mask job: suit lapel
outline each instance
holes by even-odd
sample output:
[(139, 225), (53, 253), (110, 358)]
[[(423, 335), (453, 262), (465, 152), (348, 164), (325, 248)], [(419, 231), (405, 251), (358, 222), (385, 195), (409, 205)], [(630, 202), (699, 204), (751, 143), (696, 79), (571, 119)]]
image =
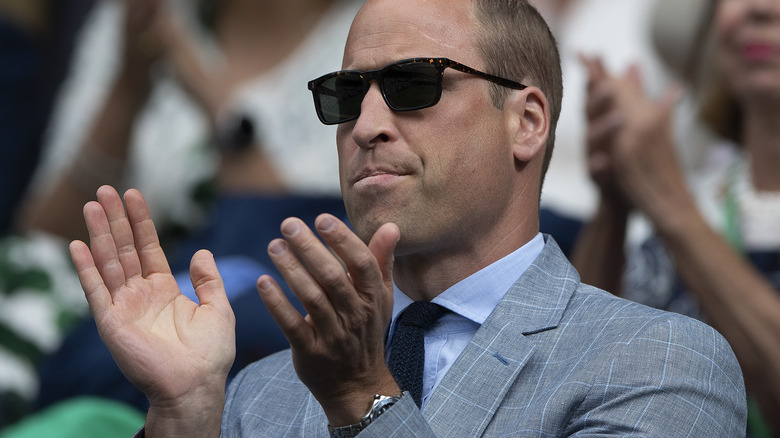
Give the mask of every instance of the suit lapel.
[(434, 392), (423, 410), (423, 414), (438, 436), (481, 436), (521, 371), (533, 354), (535, 347), (526, 336), (556, 327), (580, 279), (554, 241), (548, 237), (545, 247), (538, 258), (510, 289), (467, 346)]

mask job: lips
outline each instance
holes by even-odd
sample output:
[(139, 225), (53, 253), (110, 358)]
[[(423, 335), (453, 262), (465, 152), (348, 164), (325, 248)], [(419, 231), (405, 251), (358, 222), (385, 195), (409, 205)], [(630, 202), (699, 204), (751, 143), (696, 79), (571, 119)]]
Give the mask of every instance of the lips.
[(773, 57), (779, 52), (776, 47), (770, 44), (757, 42), (755, 43), (750, 43), (743, 45), (742, 50), (744, 58), (750, 61), (763, 61)]
[(375, 168), (368, 168), (364, 169), (358, 173), (356, 175), (352, 180), (353, 184), (357, 183), (364, 180), (371, 178), (387, 176), (388, 177), (397, 177), (401, 175), (398, 172), (392, 169), (380, 167)]

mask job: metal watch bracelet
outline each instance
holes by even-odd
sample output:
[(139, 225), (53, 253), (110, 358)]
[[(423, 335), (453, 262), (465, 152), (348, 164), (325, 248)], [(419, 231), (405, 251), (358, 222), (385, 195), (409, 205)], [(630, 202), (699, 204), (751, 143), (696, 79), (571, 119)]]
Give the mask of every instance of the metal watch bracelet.
[(329, 433), (331, 438), (351, 438), (355, 437), (370, 424), (383, 413), (389, 409), (393, 405), (400, 400), (403, 394), (396, 396), (387, 396), (376, 394), (371, 407), (366, 415), (361, 418), (360, 422), (346, 426), (336, 427), (328, 426)]

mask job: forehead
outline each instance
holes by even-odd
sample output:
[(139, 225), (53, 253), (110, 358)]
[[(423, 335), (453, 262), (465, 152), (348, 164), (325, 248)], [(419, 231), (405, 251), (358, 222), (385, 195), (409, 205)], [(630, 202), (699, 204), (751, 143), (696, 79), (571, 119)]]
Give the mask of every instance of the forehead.
[(365, 70), (381, 67), (397, 60), (415, 57), (447, 57), (479, 69), (482, 63), (474, 44), (474, 31), (476, 22), (471, 11), (471, 0), (368, 0), (358, 13), (352, 25), (346, 45), (343, 62), (343, 68)]

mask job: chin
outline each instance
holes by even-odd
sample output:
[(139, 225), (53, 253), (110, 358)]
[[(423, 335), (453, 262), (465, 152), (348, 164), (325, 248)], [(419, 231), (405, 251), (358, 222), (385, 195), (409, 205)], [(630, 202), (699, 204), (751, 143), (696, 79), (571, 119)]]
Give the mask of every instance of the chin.
[(386, 223), (391, 222), (398, 224), (399, 213), (397, 208), (392, 208), (386, 200), (381, 200), (376, 198), (368, 202), (345, 202), (346, 207), (351, 225), (354, 231), (364, 242), (368, 242), (379, 227)]
[(359, 214), (349, 213), (348, 215), (353, 231), (363, 242), (367, 244), (378, 229), (382, 225), (386, 222), (374, 217), (369, 217), (363, 211)]
[(754, 72), (745, 72), (738, 77), (731, 76), (726, 83), (734, 97), (744, 105), (750, 105), (756, 103), (763, 103), (768, 100), (777, 100), (780, 96), (780, 71), (776, 72)]
[(761, 104), (762, 106), (766, 104), (771, 104), (776, 107), (780, 106), (780, 84), (769, 84), (771, 85), (763, 84), (754, 84), (746, 88), (739, 93), (745, 97), (744, 101), (747, 105), (754, 104)]

